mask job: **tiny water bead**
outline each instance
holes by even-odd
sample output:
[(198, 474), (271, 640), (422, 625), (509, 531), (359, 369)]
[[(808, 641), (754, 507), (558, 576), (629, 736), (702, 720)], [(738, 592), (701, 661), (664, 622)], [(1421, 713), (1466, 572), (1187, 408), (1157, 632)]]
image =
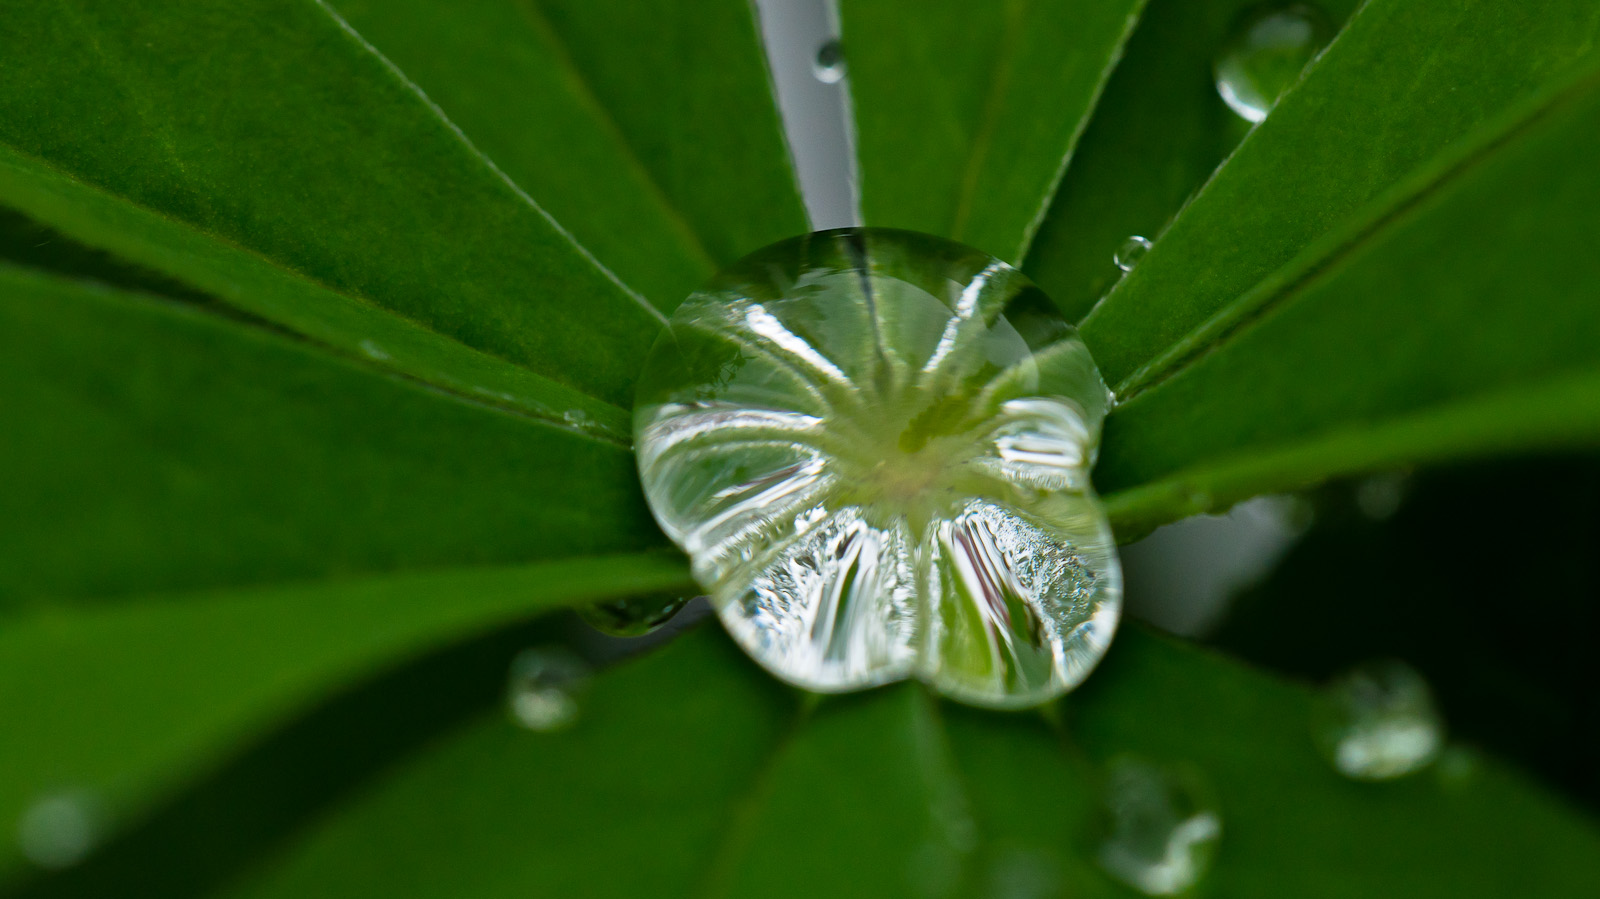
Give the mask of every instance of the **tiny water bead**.
[(673, 618), (693, 597), (672, 593), (658, 593), (591, 604), (578, 610), (580, 615), (592, 628), (612, 636), (629, 637), (645, 635), (659, 628)]
[(1115, 253), (1113, 259), (1116, 266), (1124, 272), (1130, 272), (1138, 263), (1153, 244), (1149, 239), (1139, 235), (1134, 235), (1127, 238)]
[(102, 817), (99, 804), (92, 795), (78, 791), (67, 791), (43, 796), (26, 809), (19, 821), (17, 835), (19, 847), (26, 858), (39, 867), (51, 870), (63, 869), (81, 862), (93, 849), (102, 828)]
[(1331, 681), (1316, 705), (1314, 727), (1319, 748), (1339, 772), (1354, 779), (1376, 781), (1401, 777), (1425, 767), (1437, 757), (1444, 745), (1444, 727), (1427, 682), (1413, 669), (1401, 662), (1386, 660), (1361, 664)]
[(580, 702), (591, 673), (589, 666), (572, 651), (560, 646), (545, 646), (525, 650), (514, 659), (510, 667), (508, 690), (508, 707), (513, 720), (527, 729), (538, 732), (550, 732), (563, 729), (575, 723), (581, 711)]
[(1113, 762), (1108, 771), (1104, 796), (1107, 827), (1096, 856), (1100, 864), (1114, 879), (1149, 895), (1174, 895), (1190, 889), (1205, 875), (1221, 836), (1222, 823), (1196, 774), (1135, 759), (1124, 758)]
[(787, 240), (740, 260), (682, 303), (648, 357), (635, 406), (635, 440), (644, 492), (660, 525), (685, 552), (728, 630), (755, 659), (781, 678), (807, 689), (839, 692), (915, 676), (954, 699), (994, 707), (1024, 707), (1050, 699), (1081, 682), (1109, 645), (1120, 611), (1121, 575), (1109, 524), (1088, 480), (1110, 395), (1079, 336), (1038, 288), (1009, 265), (971, 248), (930, 236), (883, 229), (840, 229)]
[(1237, 21), (1214, 66), (1216, 87), (1223, 100), (1239, 116), (1252, 123), (1262, 122), (1278, 98), (1297, 81), (1305, 67), (1332, 39), (1335, 29), (1323, 10), (1306, 3), (1269, 3), (1247, 9)]
[(846, 76), (846, 61), (841, 43), (836, 38), (823, 43), (819, 48), (813, 62), (813, 73), (817, 80), (826, 84), (836, 84)]

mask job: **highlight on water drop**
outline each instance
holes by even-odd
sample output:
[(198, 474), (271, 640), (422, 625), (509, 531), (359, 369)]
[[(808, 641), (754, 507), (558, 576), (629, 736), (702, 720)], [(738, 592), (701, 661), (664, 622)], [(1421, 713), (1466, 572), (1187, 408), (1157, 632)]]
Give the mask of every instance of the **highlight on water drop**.
[(1315, 738), (1322, 753), (1339, 772), (1353, 779), (1374, 781), (1394, 779), (1421, 770), (1436, 759), (1444, 745), (1445, 728), (1426, 680), (1407, 664), (1393, 659), (1360, 664), (1330, 681), (1316, 703), (1313, 722)]
[(1138, 263), (1153, 245), (1151, 240), (1139, 235), (1132, 235), (1123, 242), (1115, 253), (1113, 259), (1116, 266), (1124, 272), (1130, 272)]
[(1176, 895), (1194, 887), (1207, 872), (1222, 834), (1222, 820), (1198, 772), (1123, 756), (1108, 767), (1102, 798), (1107, 825), (1096, 854), (1099, 864), (1111, 877), (1150, 896)]
[(834, 693), (916, 676), (947, 696), (978, 705), (1015, 709), (1044, 702), (1081, 683), (1108, 647), (1120, 614), (1121, 572), (1109, 523), (1088, 478), (1111, 397), (1082, 340), (1047, 297), (1015, 268), (980, 251), (931, 236), (884, 229), (840, 229), (783, 241), (739, 261), (681, 304), (647, 358), (635, 403), (635, 446), (644, 493), (663, 531), (683, 549), (727, 629), (750, 655), (780, 678), (807, 689)]
[(591, 671), (589, 665), (573, 652), (565, 647), (552, 645), (527, 649), (517, 656), (510, 665), (508, 691), (508, 707), (513, 720), (527, 729), (538, 732), (551, 732), (568, 728), (576, 722), (581, 712), (581, 699), (586, 690)]
[(842, 45), (838, 39), (829, 39), (820, 46), (813, 60), (813, 75), (819, 81), (825, 84), (835, 84), (842, 80), (847, 73), (846, 62)]
[(1252, 124), (1263, 121), (1278, 98), (1298, 80), (1303, 70), (1333, 38), (1335, 30), (1327, 15), (1313, 4), (1297, 3), (1266, 3), (1246, 10), (1235, 23), (1214, 64), (1215, 83), (1219, 94), (1231, 110)]

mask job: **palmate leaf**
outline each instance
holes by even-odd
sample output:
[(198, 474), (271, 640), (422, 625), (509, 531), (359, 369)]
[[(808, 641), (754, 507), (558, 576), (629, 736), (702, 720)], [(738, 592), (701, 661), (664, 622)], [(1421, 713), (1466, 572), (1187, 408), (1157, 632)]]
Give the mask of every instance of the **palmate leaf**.
[(756, 895), (991, 896), (1018, 877), (1044, 879), (1037, 895), (1130, 896), (1098, 872), (1092, 859), (1097, 789), (1093, 763), (1127, 752), (1198, 767), (1216, 789), (1226, 840), (1206, 885), (1220, 896), (1318, 897), (1564, 895), (1600, 878), (1600, 833), (1491, 762), (1455, 782), (1426, 774), (1395, 784), (1360, 784), (1340, 778), (1311, 748), (1307, 692), (1138, 631), (1125, 635), (1095, 679), (1063, 707), (1068, 738), (1051, 733), (1038, 718), (940, 709), (915, 686), (890, 688), (796, 712), (774, 698), (721, 634), (704, 631), (601, 677), (575, 730), (555, 735), (521, 732), (497, 712), (467, 724), (308, 832), (287, 855), (231, 895), (253, 897), (514, 895), (553, 890), (596, 896)]

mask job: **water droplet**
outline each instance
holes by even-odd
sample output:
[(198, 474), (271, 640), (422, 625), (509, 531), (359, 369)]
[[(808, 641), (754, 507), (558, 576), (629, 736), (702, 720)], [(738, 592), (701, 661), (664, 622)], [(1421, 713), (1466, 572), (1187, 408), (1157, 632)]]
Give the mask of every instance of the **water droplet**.
[(1174, 895), (1195, 886), (1208, 869), (1221, 833), (1221, 819), (1195, 773), (1126, 758), (1113, 762), (1108, 772), (1104, 799), (1108, 825), (1096, 855), (1102, 867), (1118, 881), (1150, 895)]
[(1149, 239), (1138, 235), (1134, 235), (1127, 238), (1114, 254), (1114, 262), (1117, 267), (1124, 272), (1130, 272), (1138, 263), (1153, 244)]
[(1297, 81), (1308, 63), (1328, 44), (1336, 30), (1321, 9), (1306, 3), (1268, 3), (1246, 10), (1237, 21), (1213, 68), (1218, 92), (1232, 110), (1247, 121), (1257, 123), (1264, 120), (1276, 100)]
[(545, 732), (557, 731), (572, 725), (579, 716), (581, 695), (585, 690), (590, 672), (589, 666), (573, 652), (557, 645), (525, 650), (514, 659), (510, 668), (508, 703), (513, 719), (530, 730)]
[(683, 303), (650, 353), (634, 410), (641, 479), (652, 510), (668, 535), (684, 549), (728, 629), (752, 656), (784, 680), (817, 691), (841, 691), (918, 675), (947, 696), (992, 707), (1020, 707), (1048, 700), (1081, 682), (1105, 651), (1119, 616), (1122, 577), (1109, 525), (1087, 477), (1110, 396), (1081, 339), (1038, 288), (1006, 263), (956, 243), (910, 232), (849, 228), (787, 240), (741, 260)]
[(1430, 688), (1420, 674), (1402, 662), (1387, 660), (1361, 664), (1331, 681), (1316, 705), (1314, 724), (1318, 745), (1337, 770), (1349, 777), (1361, 780), (1388, 780), (1420, 770), (1436, 758), (1443, 744), (1443, 723), (1435, 707)]
[(1055, 857), (1043, 851), (1028, 849), (1009, 849), (997, 854), (990, 868), (987, 887), (981, 895), (994, 899), (1051, 899), (1061, 895), (1064, 884), (1061, 866)]
[(99, 803), (89, 794), (74, 791), (51, 794), (38, 799), (22, 814), (18, 828), (18, 840), (21, 851), (34, 865), (51, 870), (64, 869), (80, 862), (87, 856), (97, 842), (102, 825)]
[(842, 80), (846, 74), (846, 61), (841, 43), (836, 39), (831, 39), (821, 44), (813, 61), (813, 75), (820, 81), (826, 84), (833, 84)]
[(1403, 472), (1388, 472), (1371, 476), (1363, 480), (1357, 485), (1355, 498), (1357, 506), (1364, 516), (1375, 521), (1382, 521), (1392, 517), (1403, 503), (1408, 486), (1408, 475)]
[(693, 598), (674, 593), (658, 593), (643, 596), (623, 598), (589, 605), (579, 610), (582, 618), (594, 628), (609, 635), (625, 637), (640, 636), (654, 631), (675, 616)]
[(368, 357), (376, 361), (387, 361), (391, 358), (390, 354), (375, 342), (369, 339), (364, 339), (359, 342), (358, 346), (361, 352)]

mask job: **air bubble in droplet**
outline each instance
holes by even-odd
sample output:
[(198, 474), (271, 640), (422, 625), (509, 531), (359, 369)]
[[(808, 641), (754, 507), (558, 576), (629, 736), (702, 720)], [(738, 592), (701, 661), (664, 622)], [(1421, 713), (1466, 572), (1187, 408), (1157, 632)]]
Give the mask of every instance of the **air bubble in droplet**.
[(1213, 67), (1217, 91), (1232, 110), (1247, 121), (1257, 123), (1263, 121), (1279, 97), (1296, 82), (1307, 65), (1332, 39), (1335, 29), (1323, 11), (1308, 3), (1267, 3), (1245, 11), (1235, 24)]
[(841, 43), (836, 39), (830, 39), (820, 46), (813, 60), (813, 73), (817, 80), (826, 84), (836, 84), (846, 76), (846, 61)]
[(86, 793), (72, 791), (51, 794), (38, 799), (23, 813), (18, 826), (18, 844), (24, 856), (41, 868), (57, 870), (73, 866), (85, 859), (97, 841), (102, 824), (98, 801)]
[(1410, 774), (1430, 764), (1438, 755), (1443, 745), (1444, 727), (1427, 683), (1415, 670), (1401, 662), (1388, 660), (1365, 663), (1331, 680), (1316, 704), (1314, 723), (1317, 745), (1337, 770), (1350, 778), (1362, 780), (1387, 780)]
[(586, 606), (579, 610), (581, 617), (592, 627), (611, 636), (630, 637), (647, 634), (659, 628), (675, 616), (692, 598), (678, 593), (658, 593), (605, 601)]
[(1081, 683), (1106, 650), (1119, 617), (1122, 578), (1109, 523), (1088, 478), (1110, 396), (1082, 340), (1040, 290), (1009, 264), (979, 251), (931, 236), (878, 228), (821, 232), (777, 244), (736, 263), (682, 303), (649, 355), (635, 405), (635, 442), (644, 492), (662, 529), (684, 550), (728, 630), (754, 658), (788, 682), (823, 693), (855, 689), (914, 676), (962, 702), (1020, 708), (1047, 700)]
[(557, 731), (570, 726), (579, 718), (581, 697), (586, 688), (590, 672), (589, 666), (573, 652), (561, 646), (546, 646), (525, 650), (514, 659), (510, 667), (508, 694), (509, 710), (514, 720), (527, 729), (540, 732)]
[(1222, 821), (1195, 773), (1135, 759), (1123, 758), (1113, 763), (1108, 770), (1104, 798), (1107, 827), (1096, 856), (1100, 864), (1114, 879), (1149, 895), (1176, 895), (1194, 886), (1205, 875), (1221, 836)]
[(1116, 266), (1124, 272), (1130, 272), (1138, 263), (1152, 246), (1152, 241), (1142, 236), (1134, 235), (1127, 238), (1118, 249), (1114, 255), (1113, 260)]

